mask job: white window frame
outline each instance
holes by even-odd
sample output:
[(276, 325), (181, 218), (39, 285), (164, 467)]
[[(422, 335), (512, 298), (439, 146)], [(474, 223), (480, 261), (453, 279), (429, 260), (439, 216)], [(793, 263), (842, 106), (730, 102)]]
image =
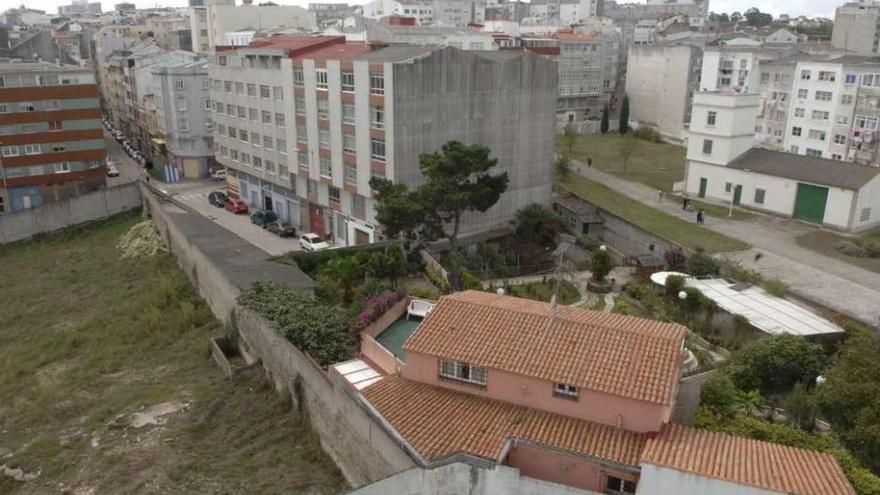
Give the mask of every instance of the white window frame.
[(316, 69), (315, 72), (316, 89), (321, 90), (328, 90), (328, 78), (327, 69)]
[(55, 173), (68, 173), (71, 171), (69, 162), (60, 162), (54, 164)]
[(484, 367), (476, 366), (450, 359), (441, 359), (438, 365), (438, 373), (441, 378), (449, 379), (481, 386), (485, 387), (487, 384), (487, 369)]
[(24, 144), (24, 155), (34, 155), (39, 154), (43, 151), (40, 144)]
[(579, 395), (579, 390), (576, 386), (566, 383), (555, 383), (554, 386), (553, 394), (560, 397), (577, 399)]

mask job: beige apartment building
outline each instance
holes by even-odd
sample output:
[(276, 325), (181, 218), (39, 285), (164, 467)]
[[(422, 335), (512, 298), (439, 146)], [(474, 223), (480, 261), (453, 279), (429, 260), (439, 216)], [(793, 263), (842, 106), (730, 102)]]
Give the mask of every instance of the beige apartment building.
[(271, 209), (300, 230), (314, 232), (344, 246), (374, 242), (380, 238), (369, 181), (373, 177), (383, 177), (412, 186), (422, 181), (418, 160), (420, 154), (437, 151), (450, 140), (487, 145), (498, 160), (497, 172), (508, 172), (510, 183), (498, 203), (486, 213), (467, 217), (461, 233), (510, 226), (518, 210), (530, 203), (549, 203), (551, 190), (557, 75), (555, 62), (525, 52), (465, 52), (457, 49), (403, 45), (377, 47), (345, 42), (344, 37), (287, 36), (255, 41), (247, 48), (217, 52), (209, 70), (215, 114), (215, 148), (217, 161), (229, 169), (228, 190), (255, 207)]

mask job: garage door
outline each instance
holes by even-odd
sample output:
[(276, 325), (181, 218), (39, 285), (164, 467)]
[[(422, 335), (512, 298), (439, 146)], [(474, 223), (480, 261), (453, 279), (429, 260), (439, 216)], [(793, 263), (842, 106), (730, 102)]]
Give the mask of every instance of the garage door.
[(828, 188), (808, 184), (798, 183), (797, 191), (793, 216), (798, 219), (820, 224), (823, 223), (828, 193)]

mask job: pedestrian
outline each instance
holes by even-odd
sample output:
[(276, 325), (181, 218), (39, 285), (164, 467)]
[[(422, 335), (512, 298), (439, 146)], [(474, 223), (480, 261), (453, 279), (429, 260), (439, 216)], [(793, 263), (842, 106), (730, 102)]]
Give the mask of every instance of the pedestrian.
[(704, 224), (704, 219), (705, 215), (704, 211), (701, 208), (697, 213), (697, 222), (700, 226)]
[(688, 206), (689, 200), (689, 199), (685, 197), (682, 201), (682, 209), (686, 211)]
[(592, 164), (592, 157), (588, 157), (587, 161), (588, 167), (589, 168), (591, 168)]
[(658, 190), (658, 202), (662, 202), (663, 198), (663, 192), (662, 190)]

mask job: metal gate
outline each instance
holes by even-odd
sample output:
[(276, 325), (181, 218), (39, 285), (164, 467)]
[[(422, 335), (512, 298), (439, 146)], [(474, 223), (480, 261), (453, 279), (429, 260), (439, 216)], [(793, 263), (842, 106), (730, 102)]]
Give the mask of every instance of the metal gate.
[(798, 183), (793, 215), (795, 218), (818, 224), (823, 224), (827, 200), (828, 188), (802, 183)]

